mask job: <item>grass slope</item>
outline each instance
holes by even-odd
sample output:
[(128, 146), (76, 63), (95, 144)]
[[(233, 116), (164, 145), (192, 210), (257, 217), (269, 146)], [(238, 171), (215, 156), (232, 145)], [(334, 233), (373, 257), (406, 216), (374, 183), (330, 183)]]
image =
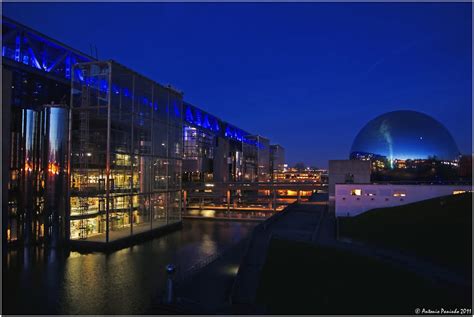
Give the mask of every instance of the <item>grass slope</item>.
[(413, 254), (419, 257), (450, 268), (471, 277), (472, 253), (472, 193), (447, 196), (395, 207), (375, 209), (351, 218), (339, 218), (340, 236), (352, 238), (366, 243), (396, 250), (409, 254)]
[(306, 243), (275, 239), (271, 241), (266, 262), (263, 268), (257, 295), (257, 304), (264, 305), (270, 314), (414, 314), (416, 308), (437, 309), (459, 307), (471, 308), (471, 290), (453, 288), (449, 286), (436, 284), (421, 278), (412, 273), (380, 261), (329, 248), (320, 247)]

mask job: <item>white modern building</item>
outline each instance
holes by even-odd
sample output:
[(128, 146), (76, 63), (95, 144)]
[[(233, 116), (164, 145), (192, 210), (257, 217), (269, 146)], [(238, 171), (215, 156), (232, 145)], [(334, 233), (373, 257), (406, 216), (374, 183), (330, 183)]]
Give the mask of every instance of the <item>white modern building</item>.
[(353, 160), (329, 160), (329, 198), (332, 202), (335, 198), (335, 185), (341, 183), (357, 183), (362, 184), (364, 183), (369, 184), (371, 181), (371, 161)]
[(472, 185), (444, 185), (422, 184), (411, 185), (387, 184), (362, 184), (355, 183), (351, 184), (335, 184), (335, 208), (336, 216), (355, 216), (372, 209), (390, 207), (402, 205), (433, 198), (443, 196), (463, 193), (468, 191), (472, 191)]

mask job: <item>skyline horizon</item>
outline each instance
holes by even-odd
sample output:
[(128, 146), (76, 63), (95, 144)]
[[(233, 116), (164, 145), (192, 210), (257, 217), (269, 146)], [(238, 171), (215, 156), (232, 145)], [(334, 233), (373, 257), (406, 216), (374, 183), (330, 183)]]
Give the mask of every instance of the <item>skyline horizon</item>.
[[(393, 67), (391, 74), (385, 80), (392, 89), (385, 87), (382, 94), (377, 98), (371, 94), (361, 98), (360, 92), (348, 105), (343, 102), (352, 94), (341, 95), (340, 100), (334, 98), (329, 101), (323, 92), (325, 87), (319, 87), (314, 91), (308, 87), (294, 85), (300, 79), (307, 78), (308, 74), (300, 69), (294, 73), (293, 64), (290, 58), (284, 59), (288, 65), (283, 65), (291, 70), (285, 69), (290, 77), (280, 78), (270, 70), (276, 60), (270, 58), (257, 60), (261, 62), (267, 62), (262, 69), (255, 69), (254, 76), (248, 77), (248, 73), (232, 69), (222, 72), (216, 67), (207, 69), (213, 74), (196, 78), (197, 71), (193, 72), (180, 71), (174, 72), (175, 68), (189, 69), (179, 63), (169, 63), (165, 57), (163, 62), (159, 57), (150, 60), (151, 64), (141, 62), (136, 60), (143, 53), (142, 60), (147, 58), (147, 51), (143, 50), (131, 55), (120, 49), (121, 44), (114, 35), (99, 47), (100, 55), (105, 54), (108, 58), (98, 58), (102, 60), (113, 59), (158, 82), (168, 82), (178, 89), (183, 90), (186, 101), (199, 107), (234, 125), (253, 133), (267, 137), (271, 140), (271, 144), (279, 144), (285, 148), (288, 166), (303, 162), (308, 166), (316, 166), (322, 168), (327, 168), (329, 159), (349, 159), (351, 145), (358, 132), (363, 128), (365, 124), (378, 116), (388, 112), (405, 109), (424, 113), (442, 123), (452, 135), (462, 154), (472, 155), (472, 123), (471, 94), (467, 94), (472, 83), (471, 78), (466, 76), (471, 71), (471, 67), (463, 67), (471, 64), (471, 60), (465, 57), (469, 54), (471, 47), (465, 47), (465, 35), (469, 35), (470, 30), (459, 35), (461, 28), (452, 26), (450, 31), (459, 39), (463, 39), (463, 43), (455, 42), (450, 38), (443, 41), (441, 47), (453, 55), (461, 55), (461, 61), (450, 60), (451, 64), (445, 65), (443, 71), (434, 72), (436, 79), (431, 79), (432, 85), (426, 84), (419, 87), (434, 91), (431, 102), (427, 101), (424, 92), (406, 90), (412, 83), (403, 84), (405, 91), (405, 98), (398, 96), (399, 102), (393, 94), (397, 91), (397, 85), (390, 85), (390, 79), (396, 79), (397, 75), (403, 79), (396, 84), (401, 85), (405, 76), (404, 72), (397, 71), (397, 66), (403, 67), (410, 58), (420, 58), (419, 54), (405, 56), (405, 60), (398, 61), (398, 66), (394, 61), (410, 51), (426, 49), (427, 43), (435, 41), (437, 34), (419, 34), (422, 40), (400, 41), (409, 44), (399, 45), (399, 48), (390, 50), (380, 58), (373, 59), (356, 78), (360, 90), (369, 89), (376, 84), (368, 80), (369, 76), (379, 73), (381, 68)], [(86, 42), (99, 38), (110, 29), (98, 28), (96, 33), (90, 33), (90, 37), (81, 36), (71, 28), (71, 32), (55, 27), (61, 22), (51, 23), (34, 15), (34, 7), (48, 6), (48, 4), (7, 3), (3, 5), (4, 9), (3, 15), (37, 30), (80, 51), (84, 51)], [(123, 14), (124, 8), (137, 11), (143, 11), (140, 7), (156, 7), (155, 13), (159, 12), (164, 20), (172, 20), (186, 14), (190, 7), (200, 11), (195, 14), (203, 17), (207, 13), (202, 11), (199, 5), (191, 4), (114, 4), (116, 12), (113, 16)], [(459, 9), (469, 8), (468, 4), (448, 5), (438, 4), (436, 5), (413, 5), (414, 8), (430, 8), (430, 22), (437, 21), (440, 16), (453, 21), (471, 24), (471, 19), (469, 15), (465, 16), (466, 10)], [(57, 12), (71, 10), (85, 10), (87, 6), (102, 9), (110, 4), (50, 4), (47, 15), (53, 15)], [(338, 4), (326, 5), (319, 3), (309, 5), (301, 4), (287, 5), (269, 5), (275, 16), (281, 16), (280, 7), (286, 7), (297, 11), (298, 7), (308, 8), (319, 7), (329, 10)], [(296, 106), (291, 106), (286, 99), (295, 97), (295, 93), (301, 99), (297, 102), (308, 100), (303, 107), (307, 115), (300, 115), (296, 121), (292, 113), (286, 114), (289, 109), (294, 110)], [(265, 5), (236, 4), (232, 5), (213, 4), (203, 4), (202, 7), (214, 7), (214, 10), (224, 10), (229, 8), (242, 6), (248, 8), (253, 8), (256, 12)], [(375, 8), (387, 15), (391, 14), (379, 8), (393, 7), (395, 4), (384, 5), (352, 4), (348, 6), (358, 9), (362, 7), (369, 11)], [(213, 65), (212, 57), (218, 63), (222, 57), (217, 52), (214, 56), (203, 54), (208, 58), (207, 63), (193, 64), (196, 69), (209, 67)], [(187, 43), (178, 48), (177, 43), (172, 42), (170, 52), (163, 52), (162, 56), (174, 56), (179, 50), (188, 48)], [(331, 140), (318, 139), (320, 146), (312, 147), (307, 144), (319, 134), (332, 136)], [(185, 34), (187, 39), (192, 39), (197, 32), (191, 32), (178, 29), (176, 32), (177, 36)], [(165, 70), (160, 77), (153, 70), (154, 61)], [(240, 109), (235, 109), (236, 104), (244, 111), (253, 111), (256, 116), (241, 116)], [(313, 106), (318, 98), (323, 98), (320, 103), (326, 105), (326, 111)], [(185, 55), (180, 56), (184, 64), (194, 62), (193, 57)], [(387, 104), (403, 104), (403, 106), (386, 106), (382, 108), (376, 105), (382, 100)], [(230, 84), (216, 82), (212, 75), (216, 74), (223, 76), (223, 81)], [(238, 9), (243, 12), (230, 14), (231, 20), (240, 14), (250, 14), (247, 10)], [(202, 27), (212, 35), (217, 32), (209, 25)], [(268, 38), (264, 36), (257, 36), (247, 40), (253, 42)], [(89, 28), (97, 27), (98, 21), (91, 18)], [(292, 38), (296, 33), (288, 31), (286, 41), (291, 42)], [(333, 64), (325, 64), (330, 68), (337, 68), (339, 60), (335, 59)], [(236, 91), (248, 91), (252, 92), (248, 96), (235, 94)], [(299, 66), (308, 68), (315, 65), (301, 61)], [(333, 92), (341, 94), (345, 93), (344, 86)], [(227, 107), (220, 106), (222, 98), (228, 101)], [(227, 30), (232, 29), (225, 21), (220, 21)], [(408, 13), (399, 8), (398, 15), (403, 16)], [(250, 89), (262, 86), (263, 92)], [(152, 43), (146, 41), (141, 44), (153, 47)], [(243, 86), (232, 89), (230, 83)], [(431, 74), (427, 72), (421, 78), (427, 79)], [(245, 29), (243, 35), (235, 34), (244, 37), (250, 31)], [(412, 68), (421, 65), (411, 61)], [(443, 12), (439, 12), (441, 7), (450, 9)], [(266, 36), (274, 36), (273, 32), (266, 32)], [(232, 67), (241, 65), (246, 69), (245, 64), (237, 63)], [(266, 101), (255, 104), (254, 99)], [(419, 73), (413, 72), (414, 77), (421, 77)], [(357, 91), (357, 84), (349, 86)], [(438, 60), (441, 56), (431, 57), (432, 60)], [(261, 123), (261, 117), (270, 119)], [(364, 27), (371, 28), (372, 24), (368, 23)], [(277, 25), (269, 25), (265, 27), (274, 27), (278, 29)], [(253, 55), (237, 55), (248, 58)], [(240, 96), (235, 99), (224, 96)], [(307, 38), (313, 38), (314, 34), (310, 33)], [(219, 66), (230, 66), (221, 62)], [(289, 91), (284, 91), (281, 87), (286, 87)], [(332, 94), (330, 88), (326, 95)], [(410, 100), (418, 100), (418, 102), (407, 102)], [(272, 15), (268, 14), (267, 19), (271, 19)], [(60, 18), (64, 18), (68, 14), (63, 14)], [(71, 45), (75, 38), (76, 45)], [(358, 106), (360, 111), (353, 111)], [(276, 108), (270, 107), (274, 102)], [(443, 78), (448, 74), (451, 78)], [(371, 98), (375, 100), (369, 105)], [(448, 102), (455, 106), (447, 106)], [(454, 44), (461, 47), (453, 48)], [(257, 20), (251, 20), (255, 25)], [(165, 31), (159, 35), (165, 36)], [(229, 45), (224, 39), (224, 45)], [(205, 48), (204, 43), (199, 48)], [(285, 86), (289, 83), (294, 83), (290, 86)], [(280, 94), (274, 94), (277, 89)], [(281, 121), (284, 115), (286, 121)], [(387, 100), (394, 99), (393, 103)], [(459, 20), (459, 14), (463, 19)], [(141, 21), (134, 21), (139, 24)], [(317, 129), (319, 126), (322, 132)], [(302, 40), (307, 39), (302, 36)], [(442, 55), (442, 51), (437, 52)], [(265, 90), (270, 93), (265, 94)]]

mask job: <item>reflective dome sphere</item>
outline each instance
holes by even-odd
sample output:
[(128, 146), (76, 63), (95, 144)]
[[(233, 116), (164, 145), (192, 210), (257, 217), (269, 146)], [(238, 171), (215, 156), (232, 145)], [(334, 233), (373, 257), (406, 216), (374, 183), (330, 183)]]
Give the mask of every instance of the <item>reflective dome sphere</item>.
[(455, 160), (459, 158), (460, 153), (456, 144), (453, 138), (449, 132), (441, 123), (429, 116), (420, 112), (403, 110), (385, 113), (368, 122), (360, 131), (356, 137), (352, 145), (350, 157), (353, 158), (383, 157), (390, 161), (396, 160), (419, 159), (426, 159), (434, 157), (439, 160)]

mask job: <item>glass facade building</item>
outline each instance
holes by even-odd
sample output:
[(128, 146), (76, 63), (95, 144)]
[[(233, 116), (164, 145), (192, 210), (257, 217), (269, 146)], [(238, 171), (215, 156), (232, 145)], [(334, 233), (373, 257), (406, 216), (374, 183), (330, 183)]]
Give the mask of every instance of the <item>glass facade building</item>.
[(276, 173), (281, 172), (284, 170), (285, 158), (285, 149), (280, 145), (276, 144), (274, 145), (270, 145), (270, 169), (273, 175)]
[(74, 66), (74, 74), (71, 98), (71, 152), (70, 169), (71, 173), (70, 202), (70, 238), (94, 241), (107, 242), (158, 228), (181, 221), (181, 174), (183, 145), (182, 128), (182, 94), (169, 87), (164, 87), (112, 61), (78, 64)]
[(256, 152), (257, 171), (255, 180), (261, 182), (269, 182), (271, 179), (270, 145), (270, 141), (266, 138), (258, 135), (248, 136), (249, 139), (255, 141), (257, 145)]
[[(202, 184), (217, 203), (229, 202), (229, 184), (262, 181), (270, 171), (269, 139), (251, 137), (250, 133), (224, 121), (196, 106), (183, 102), (182, 93), (154, 82), (113, 61), (100, 61), (4, 16), (2, 22), (2, 125), (3, 183), (8, 185), (2, 188), (3, 244), (55, 244), (69, 240), (75, 242), (111, 242), (180, 223), (183, 200), (192, 198), (192, 185)], [(233, 189), (232, 195), (240, 196), (242, 191)]]
[(67, 218), (68, 214), (66, 201), (67, 183), (67, 160), (68, 110), (70, 98), (70, 86), (72, 67), (75, 63), (91, 61), (93, 58), (66, 46), (34, 30), (2, 16), (2, 124), (3, 180), (4, 188), (2, 200), (3, 226), (3, 238), (6, 243), (33, 244), (46, 242), (54, 245), (67, 237)]
[(183, 182), (209, 182), (214, 181), (214, 155), (216, 143), (216, 138), (219, 134), (221, 127), (220, 120), (192, 105), (185, 103), (184, 105), (185, 109), (183, 134), (184, 142), (183, 165)]
[(183, 167), (183, 179), (184, 183), (214, 182), (219, 183), (247, 181), (256, 181), (256, 172), (258, 149), (260, 145), (257, 140), (251, 137), (249, 133), (230, 124), (186, 102), (184, 104), (184, 144)]

